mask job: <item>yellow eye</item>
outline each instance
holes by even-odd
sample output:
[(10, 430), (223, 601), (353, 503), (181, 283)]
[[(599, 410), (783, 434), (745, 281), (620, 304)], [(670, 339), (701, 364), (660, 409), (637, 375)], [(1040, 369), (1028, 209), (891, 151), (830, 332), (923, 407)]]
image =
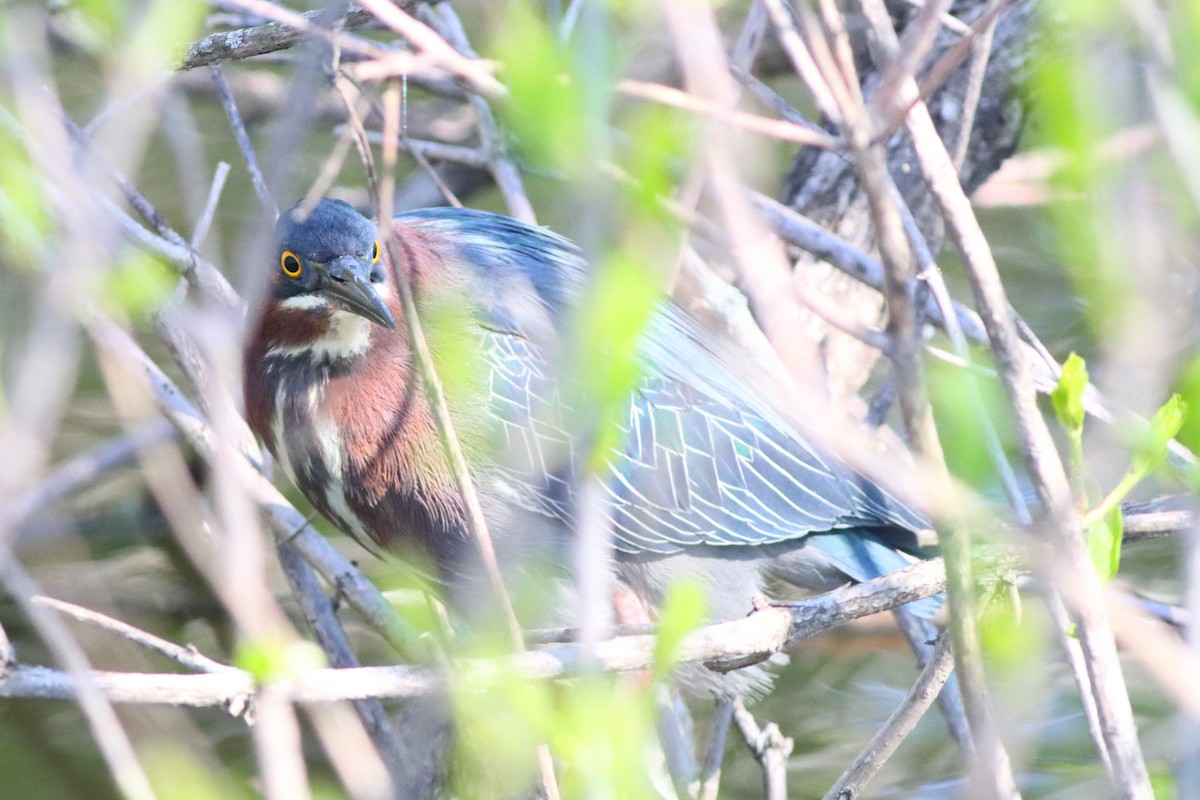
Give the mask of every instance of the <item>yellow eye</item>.
[(371, 262), (374, 263), (378, 262), (381, 252), (379, 240), (375, 240), (372, 251), (371, 258)]
[(281, 267), (285, 275), (291, 278), (298, 278), (302, 272), (302, 264), (296, 254), (289, 250), (284, 250), (281, 255)]

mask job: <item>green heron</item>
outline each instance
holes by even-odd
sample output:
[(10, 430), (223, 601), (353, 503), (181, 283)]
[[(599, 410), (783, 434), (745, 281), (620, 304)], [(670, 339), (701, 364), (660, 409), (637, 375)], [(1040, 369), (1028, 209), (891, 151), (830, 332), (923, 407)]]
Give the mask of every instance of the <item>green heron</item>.
[[(690, 575), (706, 586), (714, 619), (743, 616), (768, 578), (777, 577), (811, 590), (866, 580), (910, 564), (926, 519), (823, 449), (733, 371), (698, 323), (670, 300), (662, 300), (643, 334), (640, 347), (642, 374), (618, 416), (620, 442), (607, 454), (602, 474), (616, 577), (652, 610), (673, 578)], [(415, 545), (427, 553), (441, 578), (452, 587), (474, 557), (463, 506), (451, 478), (406, 335), (402, 307), (372, 222), (342, 201), (324, 199), (301, 219), (296, 205), (279, 218), (272, 284), (245, 348), (245, 403), (250, 423), (300, 490), (335, 526), (369, 546), (392, 549)], [(500, 215), (464, 209), (426, 209), (397, 215), (392, 222), (394, 240), (436, 354), (468, 348), (477, 363), (447, 391), (451, 414), (464, 444), (502, 564), (528, 553), (570, 565), (583, 451), (595, 438), (572, 428), (558, 366), (588, 275), (580, 251), (563, 237)], [(912, 605), (924, 617), (936, 609), (937, 600)]]

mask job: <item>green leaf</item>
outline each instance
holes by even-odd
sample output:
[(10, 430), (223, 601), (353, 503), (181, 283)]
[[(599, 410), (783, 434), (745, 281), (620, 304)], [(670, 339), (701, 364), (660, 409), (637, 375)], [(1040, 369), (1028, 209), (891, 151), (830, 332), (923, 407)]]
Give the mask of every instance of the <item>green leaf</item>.
[(1089, 378), (1085, 360), (1072, 351), (1064, 363), (1058, 383), (1051, 395), (1052, 404), (1059, 422), (1070, 435), (1077, 436), (1082, 432), (1085, 418), (1085, 412), (1083, 404), (1083, 395), (1088, 383)]
[(703, 622), (707, 613), (707, 599), (702, 585), (695, 580), (681, 579), (673, 582), (668, 589), (659, 619), (655, 652), (655, 677), (665, 677), (673, 664), (684, 637)]
[(138, 249), (128, 248), (107, 276), (103, 289), (103, 297), (106, 307), (111, 311), (136, 317), (142, 316), (165, 301), (170, 295), (178, 281), (178, 274), (160, 261)]
[(1030, 653), (1040, 651), (1046, 637), (1044, 619), (1034, 613), (1026, 613), (1021, 603), (1020, 596), (1012, 584), (999, 587), (994, 597), (984, 610), (980, 619), (980, 642), (990, 664), (1002, 670), (1017, 671), (1028, 665)]
[(250, 674), (258, 685), (290, 677), (309, 670), (322, 668), (328, 665), (323, 652), (315, 643), (301, 640), (288, 643), (272, 637), (260, 637), (239, 642), (234, 651), (234, 665)]
[(1143, 445), (1134, 456), (1131, 470), (1141, 478), (1155, 471), (1165, 460), (1169, 443), (1178, 434), (1186, 419), (1188, 407), (1179, 394), (1174, 394), (1156, 412), (1151, 420), (1147, 437)]
[[(609, 71), (604, 68), (583, 73), (577, 60), (578, 54), (564, 44), (527, 3), (506, 3), (503, 21), (496, 31), (494, 56), (502, 63), (501, 75), (512, 96), (499, 110), (524, 157), (540, 166), (569, 175), (577, 175), (592, 168), (595, 149), (591, 144), (592, 138), (606, 130), (601, 121), (606, 117), (610, 82), (600, 80)], [(598, 93), (593, 87), (604, 87)]]
[(1123, 530), (1123, 516), (1119, 505), (1114, 505), (1111, 511), (1101, 519), (1092, 524), (1086, 533), (1086, 543), (1097, 574), (1103, 582), (1110, 582), (1115, 576), (1119, 568)]

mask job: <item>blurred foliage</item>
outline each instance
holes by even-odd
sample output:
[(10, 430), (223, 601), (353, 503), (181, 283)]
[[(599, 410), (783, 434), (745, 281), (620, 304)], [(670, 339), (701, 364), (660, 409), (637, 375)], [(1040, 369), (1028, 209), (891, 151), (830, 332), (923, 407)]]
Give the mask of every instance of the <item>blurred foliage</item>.
[[(605, 422), (597, 449), (611, 445), (618, 402), (639, 378), (635, 348), (670, 272), (683, 230), (659, 199), (678, 195), (685, 166), (695, 161), (696, 125), (688, 115), (642, 103), (628, 108), (614, 99), (613, 80), (629, 71), (631, 42), (662, 25), (657, 6), (644, 0), (620, 0), (563, 37), (530, 1), (485, 8), (494, 23), (484, 54), (496, 59), (513, 97), (499, 110), (513, 149), (535, 180), (550, 180), (558, 216), (596, 225), (582, 240), (595, 269), (568, 359), (579, 373), (588, 412)], [(1055, 2), (1029, 91), (1038, 109), (1030, 148), (1051, 147), (1063, 159), (1050, 180), (1054, 201), (1045, 209), (992, 212), (993, 232), (1025, 248), (1002, 265), (1018, 308), (1041, 304), (1044, 327), (1059, 325), (1081, 304), (1091, 331), (1064, 330), (1093, 361), (1096, 380), (1114, 382), (1104, 361), (1147, 312), (1144, 281), (1123, 199), (1131, 185), (1149, 176), (1173, 213), (1160, 215), (1177, 251), (1193, 243), (1197, 217), (1175, 165), (1159, 151), (1122, 160), (1108, 152), (1114, 133), (1152, 120), (1142, 90), (1142, 66), (1153, 59), (1153, 43), (1116, 0)], [(453, 684), (462, 769), (454, 778), (465, 797), (492, 797), (525, 789), (535, 779), (532, 746), (547, 742), (561, 760), (565, 797), (655, 797), (644, 766), (654, 746), (654, 691), (668, 672), (682, 638), (704, 618), (703, 602), (692, 583), (674, 586), (661, 616), (656, 666), (648, 688), (639, 677), (588, 675), (562, 683), (530, 681), (500, 665), (487, 675), (465, 670)], [(818, 796), (897, 703), (898, 688), (915, 675), (907, 648), (888, 631), (824, 636), (795, 653), (777, 694), (756, 706), (799, 742), (793, 770), (804, 776), (796, 796)], [(1047, 622), (1037, 605), (1001, 593), (989, 605), (980, 626), (991, 669), (1001, 676), (996, 697), (1028, 769), (1029, 796), (1084, 797), (1104, 790), (1067, 673), (1052, 659)], [(79, 0), (57, 4), (51, 70), (67, 103), (94, 111), (152, 88), (181, 47), (197, 35), (208, 4), (194, 0)], [(1186, 352), (1171, 380), (1177, 393), (1103, 465), (1084, 442), (1080, 397), (1089, 375), (1082, 359), (1069, 358), (1052, 404), (1066, 432), (1080, 506), (1091, 510), (1101, 468), (1125, 470), (1090, 522), (1089, 542), (1099, 574), (1111, 578), (1120, 563), (1121, 524), (1117, 502), (1160, 467), (1169, 437), (1200, 447), (1200, 382), (1200, 358)], [(0, 795), (32, 799), (115, 794), (76, 709), (42, 702), (0, 702)], [(6, 86), (0, 89), (0, 263), (6, 271), (5, 312), (27, 305), (37, 276), (54, 266), (59, 228), (46, 175), (30, 157), (19, 103)], [(143, 760), (163, 798), (255, 797), (246, 730), (199, 714), (169, 742), (152, 726), (138, 738)], [(983, 417), (993, 420), (1011, 457), (1018, 451), (999, 385), (936, 362), (928, 370), (938, 424), (954, 475), (996, 497), (995, 471), (977, 436)], [(108, 258), (96, 294), (110, 308), (140, 320), (168, 297), (175, 275), (140, 251), (123, 248)], [(888, 769), (892, 795), (948, 796), (956, 789), (928, 784), (960, 773), (939, 719), (926, 719)], [(1146, 679), (1130, 672), (1147, 747), (1157, 758), (1154, 781), (1160, 797), (1183, 796), (1163, 763), (1175, 755), (1178, 714)], [(1176, 89), (1200, 112), (1200, 1), (1164, 6)], [(212, 651), (268, 682), (323, 663), (316, 649), (253, 639), (221, 654), (221, 637), (209, 636)], [(182, 215), (187, 186), (158, 129), (134, 177), (168, 215)], [(407, 620), (440, 641), (444, 625), (420, 575), (373, 564)], [(239, 167), (218, 213), (219, 261), (236, 275), (251, 196)], [(1166, 541), (1126, 554), (1122, 570), (1176, 598), (1181, 582), (1175, 544)], [(211, 602), (154, 607), (148, 626), (183, 641), (222, 616)], [(194, 100), (206, 164), (221, 159), (241, 165), (219, 107), (209, 99)], [(101, 569), (84, 548), (63, 547), (34, 566), (66, 591)], [(473, 391), (478, 373), (456, 343), (441, 341), (438, 369), (450, 392)], [(758, 767), (743, 756), (727, 766), (724, 797), (758, 797)], [(125, 531), (130, 521), (95, 503), (73, 524)], [(294, 171), (308, 172), (328, 152), (328, 130), (308, 138)], [(145, 601), (145, 574), (107, 587), (124, 602)], [(190, 751), (181, 732), (214, 736), (220, 763)], [(493, 654), (505, 648), (497, 640), (462, 643), (464, 653)], [(629, 178), (614, 189), (601, 177), (602, 162), (614, 163)], [(356, 637), (383, 660), (392, 657), (371, 634), (355, 629)], [(362, 184), (361, 168), (352, 163), (342, 173), (339, 189)], [(18, 631), (20, 653), (42, 654), (27, 628)], [(321, 797), (340, 794), (321, 774), (313, 780)], [(547, 601), (532, 589), (516, 601), (524, 609)], [(10, 12), (0, 13), (0, 34), (12, 37)], [(1066, 294), (1057, 269), (1072, 277), (1074, 294)], [(744, 14), (744, 3), (722, 5), (721, 13)], [(267, 140), (266, 126), (251, 125), (255, 141)], [(178, 601), (179, 584), (155, 592)], [(451, 327), (456, 310), (431, 328)]]

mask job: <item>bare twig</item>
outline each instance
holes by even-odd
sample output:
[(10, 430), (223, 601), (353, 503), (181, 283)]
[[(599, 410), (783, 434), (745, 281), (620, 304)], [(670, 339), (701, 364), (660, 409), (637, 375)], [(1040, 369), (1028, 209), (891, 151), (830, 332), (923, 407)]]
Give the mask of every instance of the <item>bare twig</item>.
[[(487, 170), (490, 166), (489, 158), (484, 152), (477, 148), (407, 137), (401, 137), (397, 145), (413, 153), (419, 153), (427, 159), (457, 163)], [(366, 131), (366, 139), (373, 144), (381, 145), (383, 141), (383, 134), (375, 131)], [(339, 126), (334, 132), (349, 130), (349, 126), (343, 128)]]
[(76, 456), (60, 465), (27, 492), (11, 500), (0, 512), (0, 530), (18, 529), (32, 516), (40, 510), (59, 502), (91, 485), (135, 458), (138, 450), (158, 443), (173, 435), (173, 429), (168, 423), (162, 422), (137, 429)]
[(833, 91), (827, 83), (824, 75), (818, 70), (811, 53), (805, 44), (781, 0), (763, 0), (767, 9), (779, 40), (796, 71), (805, 82), (813, 96), (819, 109), (827, 118), (836, 123), (840, 121), (840, 107), (834, 100)]
[(709, 741), (704, 761), (701, 768), (698, 800), (716, 800), (719, 793), (721, 767), (726, 747), (729, 729), (735, 709), (735, 701), (730, 698), (719, 698), (717, 702), (713, 717)]
[(932, 704), (953, 670), (954, 660), (948, 638), (944, 633), (939, 639), (932, 656), (903, 702), (897, 708), (826, 794), (823, 800), (852, 800), (859, 797), (864, 787), (892, 755)]
[(1019, 424), (1023, 453), (1043, 507), (1053, 521), (1053, 537), (1062, 562), (1064, 596), (1077, 623), (1113, 767), (1112, 780), (1122, 797), (1151, 797), (1151, 792), (1126, 689), (1096, 575), (1084, 545), (1079, 519), (1074, 509), (1067, 477), (1037, 403), (1033, 380), (1027, 362), (1022, 353), (1005, 293), (988, 245), (959, 182), (952, 160), (938, 137), (927, 109), (915, 96), (918, 89), (909, 82), (903, 89), (914, 101), (908, 116), (908, 126), (921, 166), (953, 239), (964, 259), (980, 313), (988, 331), (995, 363)]
[(272, 196), (257, 162), (257, 158), (233, 96), (232, 91), (218, 64), (213, 64), (208, 67), (219, 98), (225, 111), (236, 141), (245, 161), (255, 191), (264, 212), (270, 220), (274, 220), (278, 215), (278, 208)]
[[(536, 224), (536, 214), (525, 192), (519, 171), (509, 154), (502, 134), (486, 98), (479, 95), (472, 95), (470, 101), (476, 116), (476, 121), (482, 142), (482, 149), (488, 154), (492, 175), (504, 197), (511, 216), (527, 223)], [(437, 31), (455, 48), (465, 56), (473, 58), (475, 54), (457, 15), (449, 3), (439, 3), (432, 8), (424, 9)]]
[(955, 136), (953, 150), (953, 160), (960, 174), (966, 161), (968, 149), (989, 60), (998, 16), (994, 16), (987, 23), (981, 35), (973, 42), (966, 89), (963, 97), (961, 118)]
[(150, 650), (154, 651), (191, 670), (204, 673), (239, 672), (236, 668), (218, 662), (205, 656), (192, 647), (183, 647), (109, 616), (65, 601), (39, 595), (29, 598), (32, 604), (52, 609), (78, 620), (108, 631)]
[[(179, 63), (178, 70), (188, 70), (228, 60), (239, 60), (291, 48), (302, 40), (312, 26), (324, 25), (341, 14), (345, 17), (344, 26), (348, 28), (359, 27), (375, 19), (374, 15), (353, 3), (347, 3), (332, 11), (325, 9), (311, 11), (301, 15), (306, 24), (297, 26), (276, 22), (225, 32), (211, 34), (189, 45)], [(417, 0), (401, 1), (403, 5), (412, 6)]]
[[(401, 778), (409, 771), (403, 761), (403, 746), (381, 704), (376, 700), (357, 700), (353, 705), (362, 723), (356, 738), (361, 738), (364, 729), (374, 747), (374, 752), (359, 749), (350, 759), (341, 753), (344, 746), (333, 740), (326, 745), (336, 768), (343, 764), (338, 771), (344, 785), (361, 787), (354, 793), (359, 796), (390, 797), (397, 796)], [(275, 546), (281, 565), (303, 614), (319, 644), (334, 668), (352, 668), (360, 665), (330, 600), (322, 591), (316, 576), (309, 565), (290, 543), (279, 541)], [(354, 736), (354, 726), (341, 726), (349, 735)]]
[(209, 231), (227, 178), (231, 167), (227, 162), (221, 161), (216, 167), (207, 197), (202, 212), (195, 225), (189, 245), (193, 251), (198, 250), (203, 243)]
[[(744, 618), (702, 627), (685, 636), (676, 654), (679, 662), (703, 662), (719, 669), (735, 663), (741, 665), (763, 661), (781, 649), (853, 620), (933, 595), (944, 589), (945, 572), (939, 559), (919, 563), (886, 576), (785, 605), (764, 607)], [(293, 701), (307, 703), (423, 695), (444, 688), (444, 676), (433, 670), (404, 666), (312, 670), (274, 684)], [(115, 702), (213, 706), (223, 706), (254, 689), (251, 676), (239, 671), (205, 675), (96, 673), (101, 686)], [(548, 679), (571, 676), (591, 667), (584, 653), (595, 657), (591, 664), (607, 671), (637, 672), (655, 665), (657, 637), (651, 634), (638, 634), (595, 643), (590, 649), (574, 643), (553, 645), (507, 657), (510, 668), (530, 679)], [(55, 670), (21, 666), (0, 680), (0, 696), (66, 699), (71, 695), (71, 677)], [(497, 670), (495, 663), (466, 660), (456, 664), (456, 679), (482, 691), (505, 670)]]
[[(525, 651), (523, 635), (503, 580), (494, 545), (471, 472), (451, 417), (443, 386), (437, 375), (432, 354), (419, 315), (409, 276), (405, 272), (391, 222), (394, 190), (394, 176), (400, 120), (400, 93), (398, 84), (394, 83), (385, 90), (383, 98), (384, 116), (383, 168), (377, 201), (381, 223), (381, 236), (390, 266), (390, 271), (401, 297), (409, 344), (415, 356), (424, 394), (435, 422), (447, 462), (465, 509), (469, 532), (479, 551), (486, 577), (501, 611), (513, 649), (518, 653)], [(550, 800), (557, 800), (558, 792), (552, 759), (546, 745), (538, 745), (538, 758), (543, 790)]]
[(787, 800), (786, 763), (793, 747), (793, 742), (790, 738), (784, 737), (776, 724), (772, 722), (760, 728), (740, 698), (733, 701), (733, 720), (737, 725), (748, 747), (762, 766), (763, 772), (764, 800)]
[[(0, 581), (29, 617), (47, 646), (66, 671), (58, 673), (70, 686), (61, 699), (77, 700), (99, 750), (120, 791), (130, 800), (153, 800), (156, 795), (114, 710), (109, 699), (91, 671), (87, 656), (65, 625), (49, 610), (32, 602), (32, 598), (43, 593), (24, 569), (6, 543), (0, 541)], [(17, 668), (0, 680), (2, 684), (19, 672)]]
[[(889, 314), (888, 330), (892, 332), (897, 345), (892, 355), (897, 381), (897, 391), (906, 429), (920, 453), (932, 464), (936, 481), (949, 483), (949, 475), (923, 384), (919, 355), (921, 346), (908, 282), (913, 273), (902, 219), (892, 198), (883, 147), (871, 144), (871, 122), (864, 107), (846, 111), (860, 178), (875, 220), (886, 278), (885, 289)], [(943, 553), (947, 562), (947, 591), (950, 607), (950, 630), (962, 693), (975, 742), (977, 783), (989, 796), (1003, 798), (1019, 797), (1010, 762), (995, 729), (988, 698), (977, 629), (970, 532), (959, 520), (947, 519), (939, 528)], [(861, 4), (884, 58), (901, 59), (899, 45), (883, 0), (863, 0)], [(912, 78), (902, 78), (889, 102), (899, 102), (902, 87), (913, 86)], [(933, 29), (936, 18), (928, 14), (923, 17)], [(948, 4), (937, 6), (931, 0), (927, 8), (940, 11)]]
[(471, 53), (465, 52), (453, 42), (449, 42), (436, 32), (395, 5), (385, 0), (359, 0), (364, 7), (368, 9), (383, 23), (402, 36), (410, 43), (447, 70), (461, 78), (480, 94), (497, 98), (507, 96), (507, 90), (491, 73), (489, 66)]
[(703, 114), (745, 130), (778, 139), (824, 149), (836, 149), (841, 145), (836, 138), (825, 133), (784, 120), (775, 120), (739, 111), (730, 111), (708, 100), (668, 86), (632, 80), (623, 80), (617, 84), (617, 90), (628, 95)]

